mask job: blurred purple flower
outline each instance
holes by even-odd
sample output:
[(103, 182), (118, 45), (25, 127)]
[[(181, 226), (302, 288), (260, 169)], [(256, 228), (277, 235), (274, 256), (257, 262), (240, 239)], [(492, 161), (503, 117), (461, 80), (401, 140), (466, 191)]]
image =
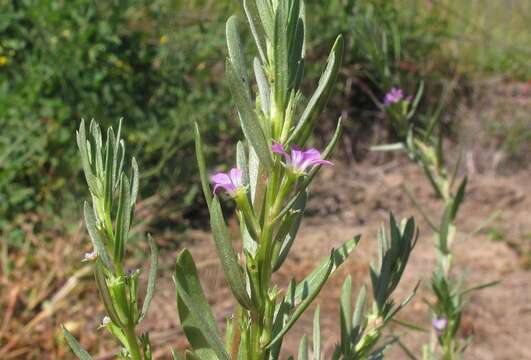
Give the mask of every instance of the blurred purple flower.
[(97, 257), (97, 253), (95, 249), (94, 251), (87, 253), (84, 254), (83, 262), (94, 261)]
[(394, 87), (385, 95), (384, 101), (384, 105), (387, 106), (397, 103), (404, 99), (404, 95), (402, 89)]
[(227, 173), (218, 173), (212, 176), (211, 180), (214, 186), (213, 192), (216, 194), (219, 189), (224, 189), (230, 196), (235, 196), (238, 189), (243, 187), (241, 170), (237, 168), (233, 168)]
[(293, 144), (290, 155), (284, 149), (282, 145), (278, 143), (274, 143), (272, 147), (272, 151), (278, 154), (283, 155), (286, 161), (286, 165), (291, 168), (296, 172), (300, 173), (304, 173), (308, 168), (318, 165), (333, 165), (332, 162), (322, 159), (321, 154), (317, 149), (313, 148), (306, 150), (302, 150)]
[(447, 328), (448, 324), (448, 320), (445, 318), (437, 318), (432, 320), (432, 325), (436, 332), (439, 337), (446, 328)]

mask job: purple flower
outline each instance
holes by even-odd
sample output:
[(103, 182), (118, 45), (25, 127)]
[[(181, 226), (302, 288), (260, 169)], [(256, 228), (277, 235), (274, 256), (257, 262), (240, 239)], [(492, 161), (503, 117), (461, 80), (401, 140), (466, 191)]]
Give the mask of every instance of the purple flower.
[(218, 173), (212, 176), (211, 180), (214, 186), (213, 192), (216, 193), (220, 189), (224, 189), (230, 196), (235, 196), (238, 189), (243, 188), (242, 178), (242, 174), (240, 169), (236, 168), (232, 168), (228, 173)]
[(333, 165), (332, 162), (322, 159), (321, 154), (317, 149), (313, 148), (306, 150), (302, 150), (294, 145), (291, 150), (291, 154), (288, 154), (284, 149), (282, 145), (278, 143), (274, 143), (272, 147), (273, 152), (284, 156), (287, 166), (291, 168), (294, 172), (301, 173), (305, 173), (308, 168), (318, 165)]
[(95, 250), (89, 253), (85, 253), (82, 262), (94, 261), (97, 257), (97, 253)]
[(447, 328), (448, 324), (448, 320), (445, 318), (437, 318), (432, 320), (432, 325), (436, 332), (438, 336), (441, 336), (442, 332)]
[[(394, 87), (385, 95), (384, 101), (384, 105), (387, 106), (397, 103), (403, 100), (404, 99), (404, 95), (402, 89)], [(409, 102), (409, 98), (405, 100)]]

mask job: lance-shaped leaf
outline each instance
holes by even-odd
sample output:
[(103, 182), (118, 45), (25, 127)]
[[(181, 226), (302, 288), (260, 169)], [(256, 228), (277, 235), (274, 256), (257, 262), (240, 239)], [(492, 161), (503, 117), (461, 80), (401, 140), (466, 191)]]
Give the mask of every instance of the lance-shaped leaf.
[(320, 291), (329, 277), (346, 259), (359, 242), (360, 236), (357, 236), (346, 242), (339, 249), (333, 249), (329, 258), (325, 260), (300, 283), (296, 287), (292, 295), (292, 299), (286, 299), (284, 303), (288, 302), (293, 304), (300, 303), (279, 333), (274, 335), (273, 340), (268, 344), (268, 348), (274, 345), (277, 341), (281, 340), (284, 336), (313, 301)]
[(211, 226), (217, 252), (224, 272), (230, 287), (235, 297), (241, 305), (248, 309), (252, 309), (252, 307), (250, 299), (246, 289), (243, 273), (239, 264), (236, 253), (232, 245), (231, 239), (223, 217), (221, 207), (217, 198), (214, 198), (211, 204), (210, 215)]
[(67, 327), (62, 326), (63, 330), (63, 334), (70, 348), (75, 355), (81, 360), (92, 360), (92, 358), (88, 352), (84, 349), (82, 347), (77, 340), (66, 328)]
[(93, 246), (103, 263), (108, 269), (112, 268), (111, 262), (104, 243), (96, 224), (96, 218), (92, 206), (85, 201), (84, 204), (84, 215), (86, 227)]
[(308, 340), (306, 335), (304, 335), (301, 340), (299, 346), (298, 356), (298, 360), (308, 360)]
[(267, 116), (269, 116), (271, 107), (270, 90), (269, 84), (265, 73), (262, 65), (258, 59), (254, 57), (253, 66), (254, 72), (257, 85), (258, 89), (260, 103), (263, 113)]
[(76, 138), (79, 151), (81, 157), (81, 161), (85, 176), (89, 189), (92, 194), (97, 194), (97, 179), (92, 170), (90, 158), (90, 152), (87, 146), (86, 129), (84, 120), (82, 120), (79, 128), (76, 134)]
[(114, 261), (118, 263), (123, 260), (125, 253), (125, 246), (127, 241), (130, 224), (131, 216), (130, 183), (127, 177), (123, 173), (120, 187), (120, 191), (116, 221), (116, 234), (114, 244), (113, 253)]
[(295, 129), (288, 140), (288, 143), (295, 143), (301, 146), (305, 144), (312, 132), (317, 118), (324, 108), (327, 102), (334, 85), (342, 61), (343, 51), (343, 45), (344, 41), (342, 36), (338, 36), (329, 56), (327, 65), (319, 81), (318, 87), (312, 96), (299, 121)]
[(249, 184), (249, 171), (247, 158), (245, 148), (242, 142), (238, 140), (236, 150), (236, 160), (237, 166), (240, 170), (242, 174), (242, 181), (243, 185), (248, 186)]
[(107, 132), (107, 136), (105, 148), (105, 174), (104, 197), (104, 208), (106, 212), (111, 212), (112, 205), (113, 189), (113, 171), (112, 167), (113, 165), (113, 161), (112, 157), (113, 155), (112, 142), (113, 136), (112, 128), (109, 128)]
[(320, 307), (321, 306), (317, 305), (314, 315), (313, 326), (313, 349), (314, 359), (316, 360), (320, 360), (321, 358), (321, 334), (320, 329), (321, 331), (320, 316)]
[(367, 297), (367, 287), (364, 283), (358, 294), (352, 320), (352, 331), (351, 338), (354, 343), (356, 343), (364, 330), (363, 316), (365, 308)]
[(317, 274), (320, 276), (312, 278), (312, 283), (304, 281), (296, 287), (301, 289), (300, 299), (302, 300), (284, 326), (277, 335), (276, 334), (267, 347), (274, 345), (278, 341), (282, 339), (317, 296), (331, 273), (333, 268), (333, 261), (326, 262), (327, 268)]
[(238, 29), (238, 19), (236, 15), (232, 15), (228, 20), (226, 24), (226, 30), (227, 46), (230, 60), (238, 76), (241, 80), (246, 91), (250, 97), (250, 85), (241, 40)]
[(460, 206), (463, 201), (466, 189), (467, 183), (467, 177), (465, 176), (462, 181), (460, 185), (453, 201), (453, 204), (451, 212), (451, 220), (455, 220), (457, 214)]
[(97, 287), (100, 294), (101, 299), (103, 303), (108, 316), (117, 326), (123, 327), (124, 325), (117, 312), (114, 306), (113, 300), (112, 298), (104, 276), (102, 267), (101, 262), (97, 261), (94, 267), (94, 274)]
[(158, 261), (158, 249), (154, 240), (149, 233), (147, 237), (150, 248), (151, 254), (150, 265), (150, 269), (148, 277), (148, 283), (146, 293), (144, 300), (140, 317), (138, 321), (139, 322), (145, 317), (149, 309), (154, 293), (156, 282), (157, 277)]
[(341, 343), (343, 355), (347, 358), (350, 358), (351, 354), (351, 348), (350, 344), (352, 332), (352, 279), (350, 274), (345, 280), (342, 288), (340, 302)]
[(439, 233), (437, 234), (438, 238), (438, 247), (442, 254), (447, 254), (450, 252), (449, 245), (449, 240), (452, 235), (453, 228), (452, 221), (452, 216), (454, 205), (453, 201), (450, 202), (445, 209)]
[(256, 6), (266, 37), (270, 40), (272, 40), (274, 36), (274, 11), (270, 0), (255, 0)]
[(261, 162), (267, 167), (271, 167), (272, 165), (271, 152), (263, 130), (258, 119), (255, 109), (251, 102), (250, 98), (246, 92), (244, 83), (239, 77), (232, 63), (229, 60), (226, 65), (227, 76), (231, 92), (237, 107), (240, 120), (243, 132), (246, 138), (256, 152)]
[[(275, 16), (275, 22), (273, 48), (273, 57), (274, 61), (273, 65), (274, 75), (274, 98), (277, 111), (284, 112), (287, 101), (289, 82), (288, 45), (288, 15), (289, 9), (287, 1), (281, 1), (278, 6)], [(294, 3), (299, 1), (295, 0)]]
[(263, 64), (267, 63), (266, 50), (265, 52), (266, 44), (266, 36), (264, 30), (256, 4), (255, 0), (243, 0), (243, 4), (245, 13), (253, 36)]
[(203, 193), (207, 204), (209, 208), (212, 200), (212, 195), (206, 169), (206, 164), (203, 149), (203, 144), (201, 135), (198, 124), (195, 122), (195, 149), (197, 162), (200, 175)]
[(293, 205), (292, 210), (297, 213), (293, 215), (294, 218), (291, 224), (289, 231), (284, 238), (281, 243), (281, 248), (278, 256), (273, 267), (273, 271), (277, 271), (281, 267), (288, 255), (298, 232), (302, 219), (303, 214), (306, 207), (308, 196), (307, 191), (302, 191), (297, 197)]
[(196, 267), (190, 252), (185, 248), (177, 257), (174, 279), (176, 290), (178, 312), (183, 330), (194, 351), (200, 359), (211, 360), (229, 360), (230, 358), (226, 351), (210, 307), (202, 289), (199, 280)]
[[(131, 188), (130, 205), (132, 210), (134, 209), (136, 202), (138, 194), (139, 184), (139, 173), (138, 164), (135, 158), (133, 156), (131, 163)], [(132, 218), (132, 213), (131, 216)]]
[[(317, 279), (322, 278), (323, 274), (327, 272), (330, 262), (332, 265), (331, 271), (334, 272), (348, 257), (351, 252), (352, 252), (359, 242), (361, 236), (358, 235), (347, 241), (339, 248), (332, 250), (332, 253), (330, 257), (324, 261), (297, 286), (295, 292), (295, 301), (298, 302), (305, 296), (307, 290), (313, 291), (316, 287)], [(309, 285), (308, 289), (306, 287), (305, 282)]]
[(253, 147), (249, 145), (249, 169), (250, 191), (252, 203), (256, 213), (258, 215), (262, 208), (263, 200), (264, 200), (267, 181), (267, 173), (265, 167), (261, 165), (257, 154)]

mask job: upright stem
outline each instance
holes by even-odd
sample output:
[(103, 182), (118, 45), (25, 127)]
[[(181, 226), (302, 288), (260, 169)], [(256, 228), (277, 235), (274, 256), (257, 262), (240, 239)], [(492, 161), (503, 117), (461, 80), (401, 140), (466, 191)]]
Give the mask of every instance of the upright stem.
[(142, 360), (142, 357), (140, 347), (138, 343), (137, 337), (135, 332), (134, 325), (130, 324), (125, 327), (124, 331), (127, 341), (128, 345), (128, 349), (133, 360)]

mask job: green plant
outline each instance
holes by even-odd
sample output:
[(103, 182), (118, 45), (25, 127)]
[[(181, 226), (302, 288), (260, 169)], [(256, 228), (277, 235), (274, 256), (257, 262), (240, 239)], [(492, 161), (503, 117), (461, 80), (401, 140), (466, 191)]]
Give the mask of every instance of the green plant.
[[(332, 273), (341, 266), (358, 243), (360, 236), (356, 236), (332, 252), (299, 284), (293, 279), (287, 289), (281, 289), (273, 282), (272, 275), (282, 267), (296, 238), (309, 195), (309, 187), (321, 167), (333, 165), (328, 159), (340, 136), (341, 124), (340, 120), (333, 138), (322, 154), (316, 148), (304, 149), (329, 96), (341, 63), (342, 37), (337, 38), (316, 90), (305, 107), (301, 102), (300, 85), (305, 59), (305, 6), (303, 1), (295, 0), (266, 1), (250, 0), (243, 3), (259, 55), (253, 62), (258, 94), (254, 102), (236, 17), (229, 18), (226, 27), (229, 56), (226, 63), (228, 81), (245, 139), (236, 146), (236, 166), (226, 173), (220, 172), (208, 178), (201, 134), (197, 124), (195, 128), (195, 146), (201, 181), (218, 257), (232, 294), (238, 303), (234, 314), (227, 321), (225, 340), (221, 335), (200, 283), (194, 261), (189, 251), (185, 249), (177, 257), (174, 279), (178, 312), (183, 330), (191, 346), (185, 353), (185, 359), (279, 359), (284, 337), (317, 296)], [(147, 292), (142, 310), (138, 309), (138, 271), (127, 275), (123, 270), (129, 228), (134, 215), (134, 204), (138, 190), (138, 169), (133, 158), (131, 180), (122, 172), (124, 145), (110, 127), (104, 146), (99, 127), (91, 122), (89, 140), (85, 136), (85, 127), (83, 121), (77, 136), (86, 178), (91, 194), (93, 206), (85, 205), (85, 218), (94, 249), (86, 258), (94, 264), (96, 282), (109, 318), (103, 325), (122, 343), (121, 359), (151, 359), (151, 348), (147, 334), (138, 336), (135, 328), (146, 313), (154, 290), (157, 250), (151, 239), (152, 259)], [(386, 346), (374, 350), (386, 324), (412, 297), (395, 306), (391, 296), (400, 281), (418, 234), (412, 218), (398, 225), (391, 214), (389, 237), (384, 227), (380, 232), (380, 260), (370, 268), (374, 302), (370, 310), (365, 311), (366, 291), (363, 287), (352, 319), (351, 316), (351, 280), (347, 278), (342, 295), (342, 342), (338, 345), (334, 359), (363, 359), (381, 356)], [(220, 199), (223, 192), (235, 202), (243, 250), (237, 254), (224, 218)], [(65, 328), (65, 335), (75, 354), (84, 359), (91, 357)], [(307, 359), (308, 355), (303, 337), (299, 358)], [(314, 347), (320, 350), (320, 340), (316, 334)], [(174, 359), (182, 358), (174, 351)]]
[(381, 151), (396, 150), (404, 151), (422, 169), (436, 196), (443, 203), (443, 210), (439, 222), (434, 221), (417, 201), (409, 189), (404, 188), (410, 199), (434, 232), (434, 241), (437, 258), (437, 266), (432, 276), (431, 287), (436, 299), (434, 303), (429, 303), (432, 319), (432, 341), (423, 348), (423, 359), (437, 359), (439, 352), (436, 344), (440, 344), (440, 355), (442, 359), (449, 360), (461, 358), (469, 342), (470, 338), (461, 338), (458, 333), (465, 304), (465, 295), (473, 291), (496, 284), (490, 283), (464, 289), (464, 278), (456, 279), (452, 272), (454, 256), (452, 248), (456, 238), (456, 219), (466, 194), (467, 176), (458, 181), (459, 159), (453, 168), (448, 168), (443, 141), (443, 131), (440, 125), (440, 116), (433, 116), (427, 124), (420, 125), (413, 121), (422, 92), (417, 93), (415, 100), (405, 96), (401, 89), (394, 88), (386, 95), (384, 103), (386, 115), (401, 142), (388, 145), (377, 146), (372, 149)]
[[(148, 240), (151, 250), (151, 263), (147, 290), (141, 307), (139, 307), (139, 280), (140, 270), (125, 271), (124, 265), (129, 237), (129, 231), (132, 223), (139, 184), (139, 172), (135, 157), (131, 163), (131, 173), (128, 177), (124, 171), (125, 145), (121, 137), (121, 121), (116, 135), (111, 126), (108, 130), (106, 139), (104, 144), (99, 126), (91, 121), (88, 140), (84, 120), (77, 133), (77, 141), (86, 180), (91, 196), (92, 204), (84, 202), (84, 214), (85, 222), (94, 250), (86, 255), (84, 260), (92, 264), (96, 284), (107, 315), (102, 321), (101, 327), (109, 331), (121, 344), (120, 358), (136, 360), (151, 359), (151, 346), (148, 333), (137, 335), (136, 328), (148, 312), (155, 288), (158, 250), (152, 238), (148, 234)], [(65, 327), (64, 334), (71, 348), (80, 359), (91, 358)]]

